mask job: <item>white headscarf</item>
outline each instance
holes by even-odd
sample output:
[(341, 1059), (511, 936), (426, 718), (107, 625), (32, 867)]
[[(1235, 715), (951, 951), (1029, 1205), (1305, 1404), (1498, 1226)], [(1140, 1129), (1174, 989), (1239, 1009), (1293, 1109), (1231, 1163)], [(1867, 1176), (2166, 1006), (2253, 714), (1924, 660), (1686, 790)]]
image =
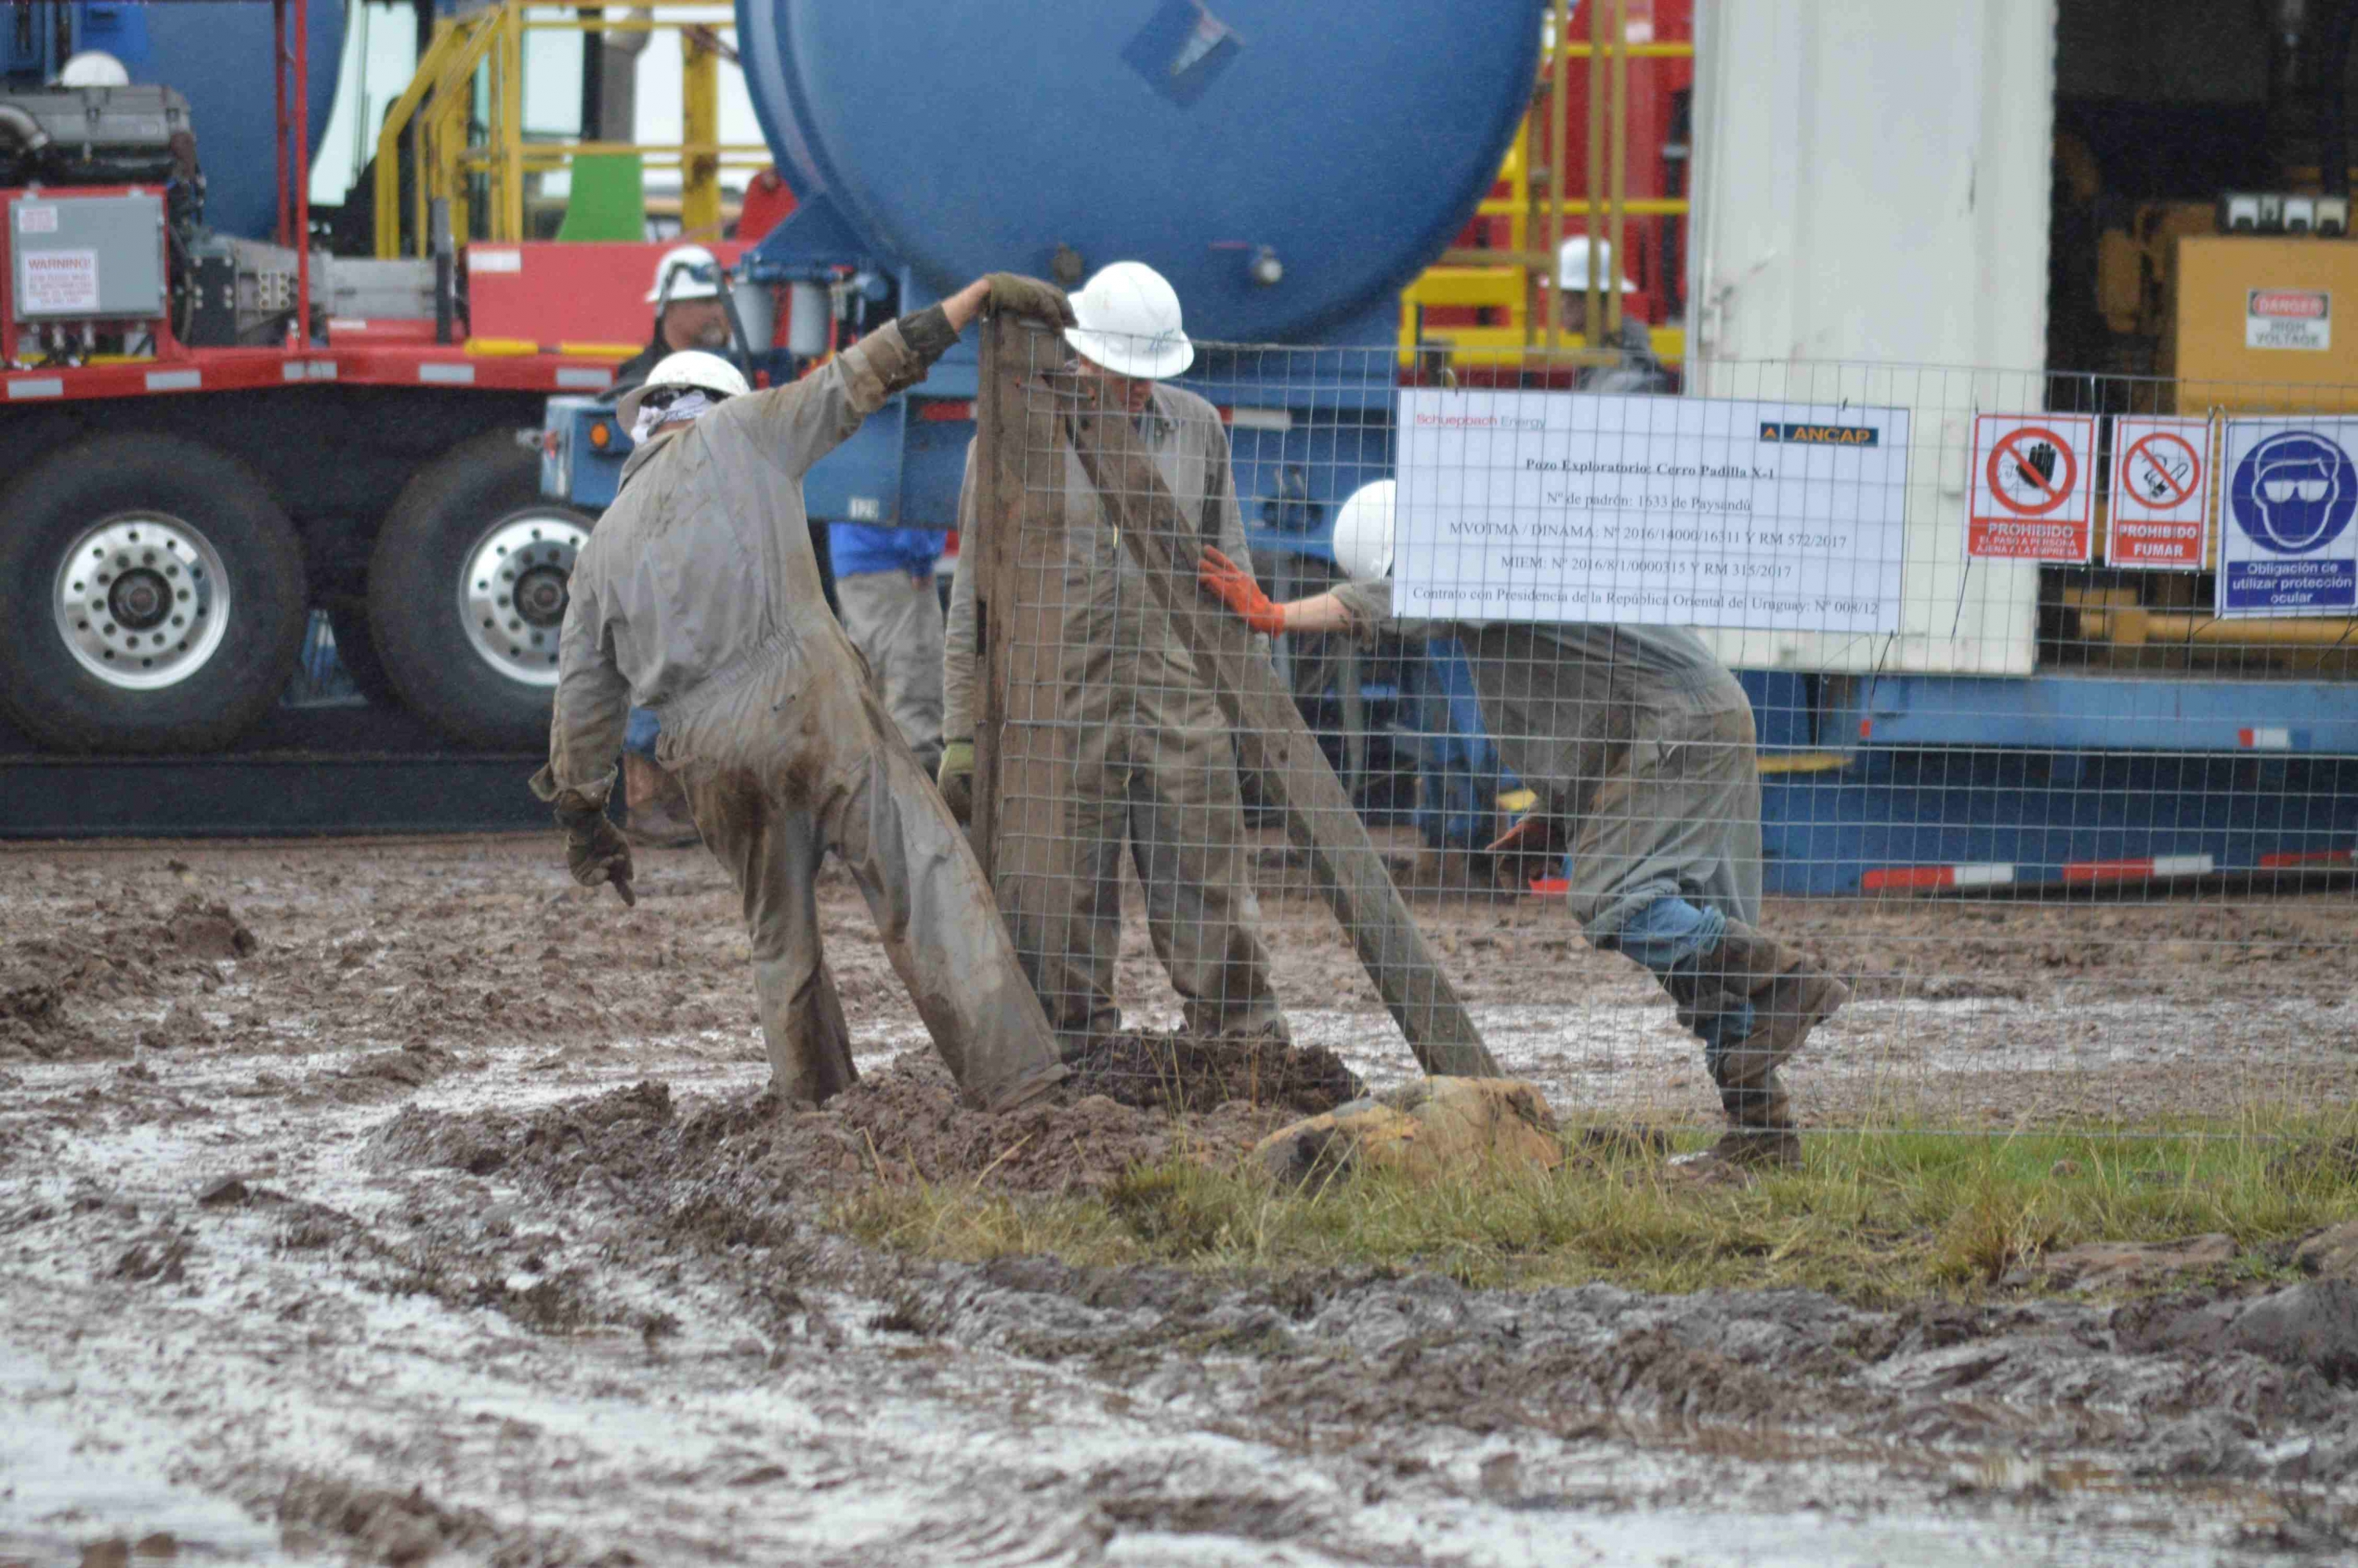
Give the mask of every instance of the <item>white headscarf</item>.
[(716, 401), (700, 389), (690, 388), (682, 392), (667, 404), (660, 407), (644, 405), (638, 410), (632, 433), (633, 444), (643, 443), (660, 428), (672, 424), (691, 421), (716, 406)]

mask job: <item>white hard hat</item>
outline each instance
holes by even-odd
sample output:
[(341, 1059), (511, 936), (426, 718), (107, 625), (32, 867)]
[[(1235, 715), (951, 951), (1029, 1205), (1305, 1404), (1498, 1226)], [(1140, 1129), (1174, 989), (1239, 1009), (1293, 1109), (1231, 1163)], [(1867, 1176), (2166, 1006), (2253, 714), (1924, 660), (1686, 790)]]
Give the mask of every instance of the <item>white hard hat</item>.
[(130, 82), (129, 73), (121, 60), (104, 50), (85, 49), (70, 56), (59, 72), (56, 85), (70, 88), (98, 88), (128, 86)]
[(1163, 379), (1182, 373), (1193, 363), (1195, 349), (1183, 330), (1181, 305), (1174, 287), (1157, 271), (1141, 262), (1121, 261), (1102, 267), (1071, 299), (1076, 325), (1065, 330), (1066, 342), (1089, 360), (1118, 374), (1141, 379)]
[[(1588, 288), (1591, 240), (1587, 235), (1574, 235), (1563, 241), (1559, 253), (1559, 287), (1566, 291), (1584, 292)], [(1600, 285), (1609, 287), (1615, 272), (1610, 241), (1596, 242)], [(1619, 289), (1625, 293), (1635, 293), (1638, 287), (1625, 276), (1619, 279)]]
[(654, 391), (668, 388), (695, 388), (709, 394), (715, 400), (746, 394), (751, 389), (742, 373), (724, 357), (702, 351), (688, 350), (673, 352), (655, 363), (644, 383), (619, 395), (616, 406), (619, 422), (627, 428), (634, 425), (641, 404)]
[[(658, 261), (653, 285), (645, 297), (645, 303), (654, 304), (659, 300), (676, 301), (718, 297), (721, 292), (721, 267), (710, 250), (699, 244), (684, 244), (668, 249)], [(670, 285), (667, 293), (665, 287), (667, 278)]]
[(1336, 566), (1352, 580), (1377, 580), (1390, 578), (1393, 560), (1395, 538), (1395, 481), (1387, 478), (1359, 487), (1343, 504), (1337, 513), (1332, 537), (1332, 550)]

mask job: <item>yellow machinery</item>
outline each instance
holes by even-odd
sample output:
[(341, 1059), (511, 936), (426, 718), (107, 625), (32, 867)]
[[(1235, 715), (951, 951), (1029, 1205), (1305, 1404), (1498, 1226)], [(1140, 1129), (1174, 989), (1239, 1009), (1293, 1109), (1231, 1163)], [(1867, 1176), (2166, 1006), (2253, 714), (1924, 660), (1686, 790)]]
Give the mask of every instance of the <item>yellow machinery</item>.
[[(719, 64), (730, 51), (719, 34), (731, 24), (712, 19), (709, 0), (641, 0), (632, 12), (584, 19), (579, 10), (530, 8), (520, 0), (503, 0), (461, 16), (440, 19), (408, 87), (388, 111), (378, 135), (374, 199), (377, 255), (428, 254), (432, 203), (446, 201), (454, 239), (525, 240), (527, 186), (535, 176), (565, 167), (577, 156), (633, 156), (681, 171), (680, 222), (686, 237), (718, 238), (723, 220), (719, 175), (724, 166), (758, 169), (772, 162), (766, 146), (719, 142)], [(533, 31), (643, 31), (673, 28), (682, 33), (684, 137), (677, 146), (619, 142), (527, 140), (523, 123), (525, 39)], [(417, 171), (411, 212), (403, 214), (400, 174), (406, 137), (407, 160)]]
[(2358, 407), (2358, 325), (2333, 317), (2358, 305), (2358, 242), (2342, 239), (2212, 234), (2178, 237), (2170, 273), (2169, 330), (2162, 341), (2161, 371), (2177, 381), (2179, 407), (2187, 410), (2346, 412)]
[[(1579, 363), (1591, 358), (1584, 338), (1562, 330), (1554, 242), (1564, 234), (1567, 211), (1585, 217), (1585, 232), (1606, 237), (1615, 254), (1623, 255), (1627, 216), (1686, 217), (1686, 200), (1627, 198), (1629, 59), (1692, 59), (1692, 42), (1628, 42), (1627, 0), (1590, 0), (1588, 41), (1570, 38), (1573, 0), (1552, 0), (1533, 100), (1497, 178), (1509, 194), (1484, 199), (1476, 216), (1505, 222), (1505, 245), (1453, 249), (1401, 292), (1400, 341), (1404, 366), (1421, 345), (1445, 341), (1455, 363), (1513, 367), (1545, 355), (1550, 363)], [(1587, 63), (1587, 180), (1576, 201), (1566, 207), (1571, 66), (1576, 60)], [(1587, 319), (1618, 330), (1621, 301), (1613, 279), (1592, 279)], [(1426, 330), (1421, 313), (1437, 308), (1479, 309), (1497, 319), (1490, 323)], [(1673, 362), (1684, 357), (1684, 329), (1661, 326), (1650, 331), (1656, 356)]]

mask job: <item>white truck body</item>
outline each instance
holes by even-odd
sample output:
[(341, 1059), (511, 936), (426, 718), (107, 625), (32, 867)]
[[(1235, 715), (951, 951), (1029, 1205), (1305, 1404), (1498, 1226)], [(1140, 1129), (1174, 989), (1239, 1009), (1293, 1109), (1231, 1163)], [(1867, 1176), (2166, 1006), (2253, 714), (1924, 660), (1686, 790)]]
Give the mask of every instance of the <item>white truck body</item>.
[(1734, 631), (1707, 633), (1731, 665), (1812, 671), (2023, 675), (2034, 665), (2038, 567), (1964, 557), (1974, 412), (2029, 413), (2043, 408), (2056, 15), (2054, 0), (1958, 0), (1894, 5), (1886, 0), (1700, 0), (1697, 18), (1688, 390), (1697, 395), (1899, 406), (1912, 410), (1903, 631), (1895, 638)]

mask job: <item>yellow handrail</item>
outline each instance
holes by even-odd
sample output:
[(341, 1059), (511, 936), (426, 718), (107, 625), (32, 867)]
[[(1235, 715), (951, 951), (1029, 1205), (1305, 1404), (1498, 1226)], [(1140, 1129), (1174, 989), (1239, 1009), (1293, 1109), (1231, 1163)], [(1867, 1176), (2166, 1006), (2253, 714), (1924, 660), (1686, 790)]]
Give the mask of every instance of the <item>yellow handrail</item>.
[[(1577, 0), (1551, 0), (1534, 101), (1503, 160), (1496, 183), (1506, 183), (1509, 195), (1484, 198), (1475, 208), (1477, 217), (1506, 220), (1507, 242), (1476, 248), (1452, 248), (1401, 294), (1401, 363), (1409, 364), (1422, 335), (1418, 313), (1423, 305), (1485, 308), (1506, 317), (1508, 325), (1448, 330), (1457, 355), (1493, 363), (1520, 355), (1543, 363), (1601, 362), (1613, 351), (1591, 350), (1585, 337), (1563, 330), (1553, 249), (1535, 248), (1537, 233), (1563, 235), (1565, 216), (1566, 116), (1572, 62), (1586, 62), (1589, 78), (1588, 171), (1575, 211), (1585, 211), (1586, 231), (1606, 240), (1612, 254), (1621, 254), (1628, 218), (1687, 218), (1693, 209), (1685, 198), (1627, 196), (1628, 60), (1693, 59), (1692, 41), (1627, 42), (1628, 0), (1589, 0), (1588, 40), (1570, 38)], [(1586, 287), (1589, 318), (1607, 340), (1618, 330), (1622, 302), (1619, 291), (1600, 271)], [(1657, 351), (1667, 359), (1682, 354), (1684, 331), (1671, 327), (1650, 330)], [(1546, 152), (1544, 186), (1531, 178), (1541, 151)], [(1536, 308), (1531, 296), (1535, 277), (1541, 287)]]
[[(712, 16), (710, 0), (638, 0), (656, 16), (530, 15), (525, 0), (498, 0), (461, 17), (440, 19), (409, 83), (387, 112), (378, 133), (373, 199), (376, 254), (388, 259), (405, 254), (401, 172), (403, 138), (409, 137), (414, 190), (408, 254), (427, 255), (432, 202), (447, 201), (452, 234), (460, 244), (473, 236), (509, 243), (525, 238), (525, 179), (586, 155), (629, 154), (681, 168), (683, 227), (717, 232), (722, 214), (719, 174), (723, 168), (763, 168), (772, 160), (766, 146), (719, 142), (719, 65), (731, 51), (704, 41), (734, 27)], [(676, 144), (612, 143), (589, 139), (526, 142), (523, 119), (525, 34), (532, 31), (639, 32), (662, 27), (683, 30), (684, 136)], [(483, 235), (472, 235), (477, 190), (488, 209)], [(690, 9), (697, 14), (672, 19), (659, 13)]]

